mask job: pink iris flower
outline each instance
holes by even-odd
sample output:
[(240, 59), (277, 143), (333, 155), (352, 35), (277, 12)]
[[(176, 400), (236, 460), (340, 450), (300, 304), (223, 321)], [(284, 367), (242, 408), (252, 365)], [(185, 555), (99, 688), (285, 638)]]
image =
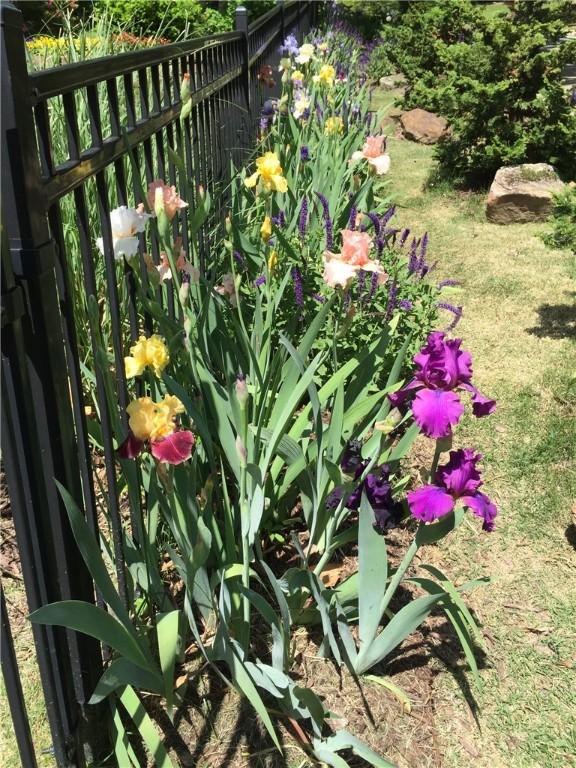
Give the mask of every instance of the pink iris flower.
[(472, 361), (470, 353), (460, 349), (461, 339), (446, 340), (444, 332), (433, 332), (428, 337), (427, 343), (414, 358), (417, 369), (415, 376), (406, 386), (389, 396), (390, 401), (397, 407), (403, 403), (414, 394), (411, 405), (415, 420), (425, 435), (432, 438), (441, 438), (450, 436), (453, 428), (459, 421), (464, 411), (464, 406), (455, 390), (462, 389), (472, 392), (472, 410), (475, 417), (483, 417), (494, 412), (496, 403), (479, 392), (471, 383), (472, 371)]
[(385, 136), (368, 136), (362, 150), (356, 151), (352, 154), (352, 161), (356, 161), (364, 159), (373, 167), (376, 174), (381, 175), (387, 173), (390, 167), (390, 159), (389, 155), (385, 153)]
[(323, 277), (327, 284), (333, 288), (339, 285), (345, 288), (360, 270), (378, 273), (378, 283), (382, 285), (387, 279), (387, 274), (381, 264), (374, 260), (370, 259), (369, 252), (373, 241), (367, 233), (351, 230), (342, 230), (342, 238), (343, 244), (341, 253), (337, 254), (326, 250), (323, 255), (324, 269)]
[(417, 519), (424, 522), (431, 522), (451, 512), (458, 501), (483, 520), (483, 530), (490, 532), (494, 530), (497, 507), (487, 496), (478, 490), (482, 483), (480, 473), (476, 465), (483, 458), (472, 449), (461, 449), (450, 452), (449, 462), (439, 468), (434, 477), (434, 483), (422, 487), (408, 493), (407, 498), (411, 514)]
[(172, 220), (178, 211), (184, 208), (188, 207), (188, 203), (182, 200), (176, 190), (175, 186), (166, 185), (164, 181), (156, 179), (148, 185), (148, 193), (147, 197), (149, 206), (153, 212), (155, 209), (155, 204), (156, 190), (161, 188), (163, 195), (164, 209), (169, 220)]

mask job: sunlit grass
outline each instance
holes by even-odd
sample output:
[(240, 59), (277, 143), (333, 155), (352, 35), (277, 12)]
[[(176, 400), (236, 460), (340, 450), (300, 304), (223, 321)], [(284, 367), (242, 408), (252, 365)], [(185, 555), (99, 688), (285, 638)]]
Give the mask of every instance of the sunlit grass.
[(447, 766), (473, 765), (479, 768), (563, 768), (575, 765), (576, 733), (574, 726), (576, 649), (573, 539), (576, 490), (576, 346), (571, 323), (553, 322), (553, 313), (576, 314), (570, 253), (546, 249), (537, 236), (542, 224), (499, 226), (485, 222), (483, 195), (472, 195), (425, 187), (433, 165), (433, 148), (390, 138), (392, 196), (399, 204), (396, 226), (410, 226), (416, 234), (430, 232), (430, 261), (438, 260), (438, 277), (461, 280), (462, 290), (457, 302), (464, 304), (464, 317), (457, 331), (473, 354), (476, 383), (484, 392), (498, 399), (498, 410), (490, 420), (466, 419), (455, 437), (459, 446), (474, 446), (482, 452), (486, 490), (497, 501), (500, 511), (496, 532), (490, 536), (473, 534), (465, 528), (441, 545), (443, 563), (451, 576), (493, 575), (495, 583), (471, 595), (471, 602), (486, 631), (489, 664), (483, 673), (483, 690), (474, 692), (480, 708), (478, 729), (452, 673), (444, 672), (437, 679), (436, 722)]

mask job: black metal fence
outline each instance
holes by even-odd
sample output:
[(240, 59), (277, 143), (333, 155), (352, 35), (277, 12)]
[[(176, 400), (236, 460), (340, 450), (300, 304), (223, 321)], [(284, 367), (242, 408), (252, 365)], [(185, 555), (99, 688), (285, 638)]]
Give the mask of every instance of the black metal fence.
[[(6, 2), (2, 9), (2, 454), (29, 610), (62, 599), (95, 600), (94, 586), (76, 548), (54, 480), (65, 486), (83, 510), (94, 531), (98, 531), (98, 493), (109, 514), (119, 590), (126, 595), (120, 495), (117, 481), (113, 440), (115, 419), (125, 420), (128, 397), (123, 362), (127, 344), (139, 336), (148, 321), (139, 310), (130, 269), (118, 267), (114, 254), (109, 211), (117, 205), (137, 205), (141, 187), (134, 163), (148, 182), (159, 177), (177, 185), (177, 171), (168, 149), (184, 148), (186, 172), (198, 189), (223, 190), (230, 178), (231, 160), (238, 165), (254, 145), (262, 100), (275, 93), (263, 91), (257, 75), (263, 66), (278, 67), (280, 43), (288, 33), (300, 37), (310, 29), (317, 6), (310, 2), (285, 2), (249, 25), (246, 9), (238, 8), (235, 32), (28, 73), (21, 12)], [(106, 711), (86, 705), (102, 669), (102, 649), (94, 639), (54, 627), (34, 626), (33, 632), (54, 757), (59, 766), (82, 766), (106, 752)], [(105, 383), (97, 367), (95, 374), (96, 406), (101, 427), (101, 479), (96, 483), (78, 338), (88, 337), (96, 349), (95, 328), (88, 328), (77, 311), (92, 295), (106, 307), (118, 399), (116, 413), (106, 399)], [(13, 648), (5, 602), (2, 594), (2, 668), (22, 765), (32, 768), (37, 764)], [(180, 122), (180, 85), (185, 72), (190, 75), (193, 106), (189, 118)], [(103, 238), (103, 257), (93, 243), (94, 219)], [(136, 537), (140, 509), (129, 509)], [(199, 252), (205, 256), (211, 242), (206, 231)], [(168, 295), (167, 310), (174, 315), (176, 302)], [(158, 244), (153, 242), (152, 258), (159, 263)], [(188, 228), (181, 226), (185, 248)]]

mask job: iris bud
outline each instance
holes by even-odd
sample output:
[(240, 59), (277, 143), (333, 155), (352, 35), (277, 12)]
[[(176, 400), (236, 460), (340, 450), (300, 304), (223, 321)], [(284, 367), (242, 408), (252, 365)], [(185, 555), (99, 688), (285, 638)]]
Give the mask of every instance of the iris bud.
[(235, 387), (236, 395), (240, 408), (245, 409), (249, 396), (247, 388), (246, 379), (246, 375), (241, 374), (236, 377), (236, 383)]
[(179, 292), (179, 299), (182, 306), (184, 306), (188, 299), (190, 288), (190, 282), (182, 282)]

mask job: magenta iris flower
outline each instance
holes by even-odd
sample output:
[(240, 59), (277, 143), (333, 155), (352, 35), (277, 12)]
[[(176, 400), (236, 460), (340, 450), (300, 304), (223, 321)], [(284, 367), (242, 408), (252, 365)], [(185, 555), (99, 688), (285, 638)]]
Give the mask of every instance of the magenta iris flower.
[(476, 465), (483, 458), (472, 449), (460, 449), (450, 452), (449, 462), (439, 468), (434, 477), (434, 483), (422, 487), (407, 494), (408, 503), (412, 516), (424, 522), (431, 522), (451, 512), (458, 501), (483, 520), (483, 531), (494, 531), (494, 521), (497, 515), (497, 507), (487, 496), (478, 490), (482, 483), (480, 473)]
[(417, 369), (415, 376), (405, 387), (388, 396), (394, 406), (399, 406), (415, 393), (411, 406), (415, 420), (425, 435), (432, 438), (441, 438), (450, 436), (453, 428), (459, 421), (464, 411), (464, 406), (455, 390), (462, 389), (472, 392), (472, 410), (475, 417), (483, 417), (494, 412), (496, 403), (479, 392), (471, 383), (472, 371), (472, 361), (470, 353), (460, 349), (461, 339), (445, 340), (445, 333), (436, 331), (430, 334), (425, 345), (414, 358)]

